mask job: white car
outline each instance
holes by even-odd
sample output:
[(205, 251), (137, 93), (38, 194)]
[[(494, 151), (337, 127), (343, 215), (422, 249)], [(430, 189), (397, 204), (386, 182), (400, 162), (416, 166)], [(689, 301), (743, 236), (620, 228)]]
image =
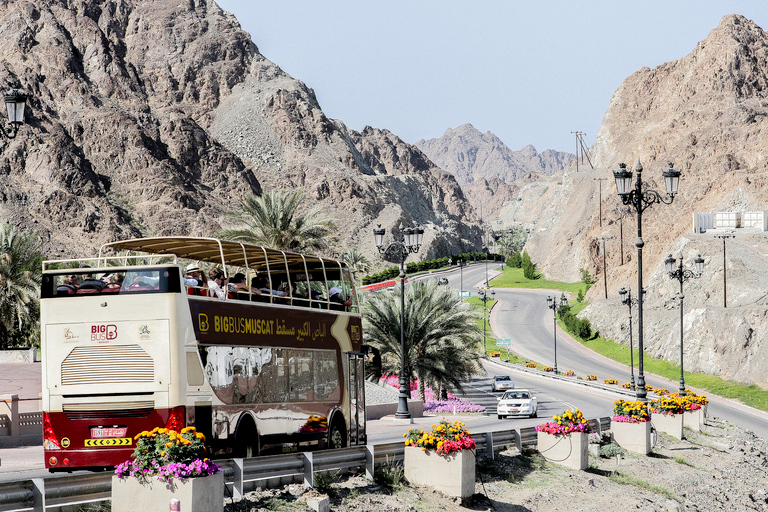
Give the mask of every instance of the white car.
[(502, 396), (498, 398), (497, 415), (500, 420), (508, 416), (528, 416), (532, 418), (537, 418), (538, 406), (536, 397), (532, 395), (530, 391), (522, 389), (506, 391)]
[(514, 382), (509, 375), (497, 375), (493, 377), (492, 384), (492, 391), (502, 391), (515, 388)]

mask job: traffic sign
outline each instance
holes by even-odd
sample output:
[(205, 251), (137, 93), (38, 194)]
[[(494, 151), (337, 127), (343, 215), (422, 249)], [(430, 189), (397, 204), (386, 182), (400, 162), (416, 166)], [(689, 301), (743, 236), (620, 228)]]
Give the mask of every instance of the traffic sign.
[(460, 293), (460, 297), (467, 298), (471, 297), (471, 293), (470, 291), (462, 290)]
[(511, 339), (507, 338), (503, 338), (505, 339), (498, 339), (497, 338), (496, 343), (498, 347), (510, 347), (511, 345)]

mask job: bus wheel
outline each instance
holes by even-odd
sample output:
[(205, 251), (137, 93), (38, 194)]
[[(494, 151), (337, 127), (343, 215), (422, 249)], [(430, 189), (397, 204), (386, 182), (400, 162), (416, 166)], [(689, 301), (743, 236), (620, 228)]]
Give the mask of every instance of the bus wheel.
[(241, 458), (249, 458), (259, 456), (259, 441), (258, 434), (254, 425), (249, 420), (239, 426), (236, 436), (236, 445), (234, 451), (236, 457)]
[(329, 429), (328, 447), (332, 449), (346, 447), (347, 442), (346, 435), (346, 431), (342, 417), (343, 416), (337, 416), (333, 421), (330, 431)]

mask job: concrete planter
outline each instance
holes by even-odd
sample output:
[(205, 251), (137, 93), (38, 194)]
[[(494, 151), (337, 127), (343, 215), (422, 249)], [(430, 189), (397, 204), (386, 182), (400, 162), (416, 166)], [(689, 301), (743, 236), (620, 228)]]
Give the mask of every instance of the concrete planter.
[(687, 411), (683, 414), (684, 418), (684, 426), (689, 428), (695, 431), (701, 431), (704, 423), (703, 413), (703, 409), (698, 409), (691, 411)]
[(677, 439), (683, 439), (684, 435), (684, 414), (671, 414), (653, 413), (651, 419), (652, 422), (657, 431), (665, 433)]
[(467, 449), (447, 455), (440, 455), (434, 450), (422, 451), (419, 447), (405, 446), (404, 470), (406, 479), (412, 484), (433, 488), (448, 496), (455, 497), (467, 498), (473, 495), (475, 491), (475, 456), (473, 452)]
[(638, 423), (628, 423), (613, 421), (611, 423), (611, 430), (613, 434), (614, 441), (625, 450), (635, 453), (646, 455), (651, 452), (652, 447), (651, 438), (651, 424), (649, 421)]
[(223, 471), (214, 475), (180, 480), (175, 478), (172, 484), (166, 484), (153, 478), (143, 483), (136, 478), (124, 478), (112, 477), (112, 512), (168, 512), (170, 500), (174, 498), (180, 500), (181, 510), (191, 512), (208, 512), (216, 510), (222, 510), (224, 485)]
[(588, 433), (578, 432), (568, 434), (554, 435), (543, 432), (537, 432), (537, 438), (538, 450), (543, 457), (550, 462), (554, 462), (569, 468), (579, 470), (587, 469), (588, 465)]

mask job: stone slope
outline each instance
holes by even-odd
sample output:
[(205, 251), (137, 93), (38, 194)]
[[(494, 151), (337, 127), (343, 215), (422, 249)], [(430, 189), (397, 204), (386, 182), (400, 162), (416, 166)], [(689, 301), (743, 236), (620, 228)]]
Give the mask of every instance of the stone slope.
[(487, 130), (484, 134), (468, 123), (453, 129), (449, 128), (440, 138), (416, 141), (415, 145), (440, 167), (454, 174), (462, 187), (482, 178), (498, 178), (508, 184), (532, 172), (548, 175), (561, 171), (574, 156), (570, 153), (547, 150), (539, 154), (532, 145), (528, 145), (517, 151), (513, 151), (495, 135)]
[[(611, 171), (624, 161), (633, 169), (638, 158), (644, 166), (643, 178), (651, 189), (664, 191), (661, 173), (670, 161), (683, 172), (679, 194), (671, 205), (654, 205), (643, 214), (644, 284), (648, 290), (645, 314), (646, 348), (651, 354), (675, 361), (679, 350), (679, 318), (675, 296), (678, 286), (662, 271), (665, 255), (682, 253), (688, 266), (699, 252), (706, 260), (704, 275), (685, 284), (687, 368), (768, 386), (768, 378), (760, 368), (768, 356), (768, 341), (761, 333), (768, 331), (764, 296), (768, 281), (759, 270), (768, 248), (762, 235), (738, 237), (729, 249), (728, 276), (729, 288), (739, 292), (727, 310), (722, 307), (722, 244), (710, 234), (690, 235), (692, 212), (765, 210), (768, 203), (768, 177), (766, 165), (766, 137), (768, 109), (768, 34), (743, 16), (729, 15), (688, 56), (653, 69), (643, 68), (625, 80), (613, 96), (592, 151), (596, 169), (567, 167), (560, 186), (552, 186), (538, 200), (536, 229), (527, 248), (549, 278), (575, 281), (583, 267), (602, 278), (601, 235), (613, 238), (606, 243), (609, 300), (604, 300), (602, 281), (587, 294), (593, 303), (585, 312), (605, 334), (624, 341), (627, 327), (616, 292), (621, 286), (636, 288), (635, 233), (634, 215), (625, 216), (623, 239), (625, 265), (621, 265), (619, 212), (623, 208), (617, 196)], [(603, 227), (599, 227), (599, 178), (607, 180), (602, 182)]]
[[(5, 64), (0, 72), (0, 84), (19, 80), (30, 94), (26, 123), (17, 139), (4, 142), (0, 159), (0, 216), (22, 226), (33, 226), (41, 230), (48, 255), (86, 255), (105, 241), (122, 238), (169, 234), (209, 235), (219, 229), (221, 213), (236, 207), (241, 196), (274, 187), (301, 188), (309, 192), (309, 201), (321, 201), (342, 220), (338, 250), (351, 241), (366, 242), (369, 255), (374, 252), (370, 228), (381, 222), (387, 229), (400, 222), (425, 224), (425, 255), (438, 249), (464, 250), (480, 245), (476, 227), (471, 224), (471, 211), (457, 184), (415, 149), (393, 136), (355, 135), (358, 144), (370, 146), (367, 162), (342, 123), (325, 117), (310, 89), (264, 58), (234, 17), (210, 1), (175, 2), (168, 0), (23, 0), (0, 4), (0, 52)], [(386, 173), (372, 167), (377, 162), (390, 170)]]

